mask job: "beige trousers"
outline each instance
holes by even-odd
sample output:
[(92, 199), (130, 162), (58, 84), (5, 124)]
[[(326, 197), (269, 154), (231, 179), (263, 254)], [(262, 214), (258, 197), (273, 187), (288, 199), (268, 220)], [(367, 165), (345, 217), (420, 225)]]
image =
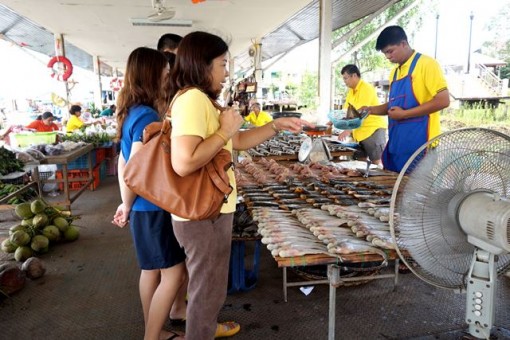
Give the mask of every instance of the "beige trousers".
[(205, 340), (214, 339), (218, 316), (226, 297), (227, 292), (229, 264), (231, 245), (233, 214), (221, 214), (216, 220), (190, 221), (172, 221), (175, 235), (179, 243), (184, 249), (186, 256), (186, 266), (189, 274), (188, 295), (188, 302), (186, 316), (186, 340)]

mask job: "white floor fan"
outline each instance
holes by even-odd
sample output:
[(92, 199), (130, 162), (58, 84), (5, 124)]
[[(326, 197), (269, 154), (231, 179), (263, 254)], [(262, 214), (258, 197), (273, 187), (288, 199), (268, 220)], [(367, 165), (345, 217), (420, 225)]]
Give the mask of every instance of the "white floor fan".
[(466, 322), (469, 326), (469, 334), (476, 338), (488, 339), (494, 322), (495, 307), (494, 299), (498, 274), (502, 274), (510, 268), (510, 136), (492, 130), (477, 128), (469, 128), (447, 132), (428, 142), (413, 154), (398, 177), (394, 187), (391, 204), (390, 219), (391, 232), (400, 257), (419, 278), (435, 286), (466, 292)]

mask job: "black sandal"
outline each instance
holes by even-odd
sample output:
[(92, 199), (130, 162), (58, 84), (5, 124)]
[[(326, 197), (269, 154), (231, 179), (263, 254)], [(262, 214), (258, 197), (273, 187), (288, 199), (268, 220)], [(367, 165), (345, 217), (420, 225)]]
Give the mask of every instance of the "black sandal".
[(180, 336), (184, 336), (182, 335), (172, 331), (168, 331), (171, 333), (171, 336), (165, 340), (172, 340)]
[(186, 319), (174, 319), (170, 318), (170, 324), (175, 327), (185, 326), (186, 324)]

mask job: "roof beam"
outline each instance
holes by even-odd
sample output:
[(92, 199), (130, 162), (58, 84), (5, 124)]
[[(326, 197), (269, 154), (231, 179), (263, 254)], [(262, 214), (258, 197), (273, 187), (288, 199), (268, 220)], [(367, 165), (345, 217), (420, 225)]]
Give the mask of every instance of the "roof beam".
[(404, 7), (404, 8), (392, 18), (385, 23), (380, 26), (372, 33), (360, 42), (347, 51), (337, 57), (334, 57), (332, 61), (332, 65), (338, 64), (343, 58), (352, 53), (358, 50), (363, 46), (369, 42), (373, 38), (377, 35), (386, 27), (390, 24), (394, 23), (405, 14), (413, 8), (417, 6), (420, 0), (416, 0)]

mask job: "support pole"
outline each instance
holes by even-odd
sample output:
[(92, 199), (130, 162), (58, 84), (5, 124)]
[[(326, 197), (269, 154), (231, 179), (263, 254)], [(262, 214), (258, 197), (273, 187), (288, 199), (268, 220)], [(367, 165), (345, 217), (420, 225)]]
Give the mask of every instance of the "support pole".
[(320, 48), (319, 59), (319, 105), (317, 121), (319, 123), (324, 123), (328, 120), (327, 115), (331, 108), (332, 98), (331, 94), (332, 82), (331, 51), (332, 45), (332, 0), (320, 0), (320, 23), (319, 44)]
[(96, 55), (93, 56), (94, 73), (96, 74), (97, 78), (97, 85), (94, 92), (94, 100), (96, 109), (102, 110), (103, 105), (102, 94), (102, 85), (101, 72), (100, 57)]
[[(56, 33), (54, 34), (55, 54), (57, 56), (61, 56), (65, 57), (66, 56), (65, 51), (64, 36), (60, 33)], [(70, 91), (67, 80), (64, 82), (65, 94), (66, 102), (69, 103), (70, 101)], [(67, 112), (66, 112), (63, 117), (66, 121), (69, 117), (69, 113)], [(65, 67), (61, 65), (60, 65), (59, 67)]]

